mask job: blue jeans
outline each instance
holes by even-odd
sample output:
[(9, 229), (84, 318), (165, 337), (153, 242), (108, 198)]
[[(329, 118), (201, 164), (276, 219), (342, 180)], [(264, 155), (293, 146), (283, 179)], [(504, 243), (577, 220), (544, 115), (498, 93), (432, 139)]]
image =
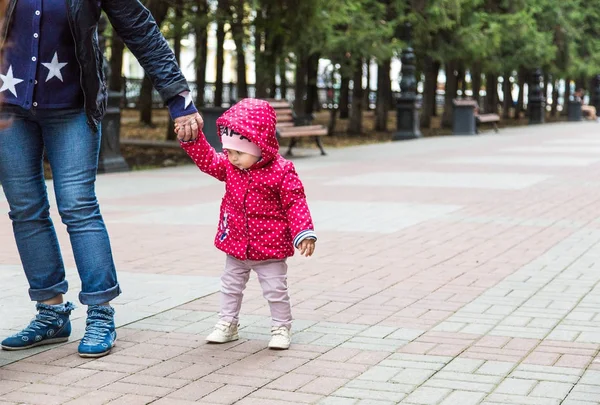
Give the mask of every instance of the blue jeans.
[(49, 214), (49, 202), (43, 172), (43, 153), (45, 149), (52, 171), (57, 205), (62, 221), (67, 227), (82, 287), (79, 297), (82, 304), (89, 305), (105, 303), (117, 297), (121, 291), (118, 283), (108, 235), (95, 194), (95, 184), (100, 146), (100, 131), (94, 133), (86, 122), (86, 116), (83, 109), (39, 110), (28, 111), (15, 106), (4, 106), (0, 117), (13, 119), (11, 125), (0, 131), (0, 181), (10, 207), (9, 217), (12, 221), (15, 238), (23, 267), (30, 286), (29, 294), (32, 301), (44, 301), (67, 292), (68, 288), (63, 261), (53, 223)]

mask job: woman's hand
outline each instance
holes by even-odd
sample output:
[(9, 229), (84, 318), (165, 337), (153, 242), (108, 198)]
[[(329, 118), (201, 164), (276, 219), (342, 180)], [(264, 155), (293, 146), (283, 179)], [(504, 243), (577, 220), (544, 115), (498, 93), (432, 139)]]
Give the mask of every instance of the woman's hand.
[(175, 132), (177, 133), (177, 139), (181, 141), (188, 142), (197, 139), (199, 132), (203, 127), (203, 119), (199, 113), (195, 113), (193, 114), (187, 115), (176, 118), (174, 121)]

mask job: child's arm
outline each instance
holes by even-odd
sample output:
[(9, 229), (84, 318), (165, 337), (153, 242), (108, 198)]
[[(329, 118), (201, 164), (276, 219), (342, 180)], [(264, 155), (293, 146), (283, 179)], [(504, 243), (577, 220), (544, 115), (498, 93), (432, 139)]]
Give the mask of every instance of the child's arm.
[(225, 181), (226, 177), (226, 169), (228, 162), (227, 158), (224, 153), (217, 153), (213, 147), (206, 141), (204, 134), (201, 131), (198, 138), (194, 141), (186, 142), (180, 142), (182, 147), (187, 153), (199, 168), (202, 171), (216, 178), (221, 181)]
[(294, 238), (293, 243), (297, 249), (303, 241), (310, 239), (316, 241), (317, 237), (315, 232), (313, 223), (306, 199), (303, 185), (293, 166), (291, 165), (284, 177), (281, 187), (280, 193), (282, 205), (286, 213), (291, 233)]

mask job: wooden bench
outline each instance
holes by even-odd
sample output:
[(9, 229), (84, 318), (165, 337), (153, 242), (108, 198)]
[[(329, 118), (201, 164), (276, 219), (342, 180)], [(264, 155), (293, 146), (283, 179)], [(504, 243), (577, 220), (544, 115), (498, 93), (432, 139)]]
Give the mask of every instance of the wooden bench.
[(498, 126), (497, 125), (500, 120), (500, 116), (497, 114), (489, 113), (491, 114), (480, 114), (476, 113), (475, 115), (476, 125), (476, 133), (479, 133), (479, 126), (480, 124), (484, 124), (491, 123), (493, 126), (494, 131), (497, 133), (499, 132)]
[(291, 156), (293, 147), (297, 144), (298, 138), (307, 137), (314, 137), (316, 143), (322, 155), (326, 155), (320, 137), (328, 133), (327, 128), (321, 125), (312, 125), (313, 116), (297, 116), (288, 102), (283, 100), (267, 99), (270, 105), (275, 109), (277, 116), (277, 126), (276, 124), (277, 136), (280, 138), (290, 138), (290, 143), (286, 155)]

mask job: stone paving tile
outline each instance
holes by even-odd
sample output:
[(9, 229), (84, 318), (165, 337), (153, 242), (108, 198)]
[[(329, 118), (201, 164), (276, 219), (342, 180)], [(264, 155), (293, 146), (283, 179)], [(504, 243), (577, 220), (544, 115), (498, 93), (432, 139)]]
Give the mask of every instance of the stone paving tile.
[[(317, 255), (309, 260), (291, 257), (289, 279), (294, 309), (294, 343), (290, 351), (274, 352), (266, 349), (270, 328), (269, 310), (254, 274), (245, 291), (239, 341), (223, 345), (206, 345), (203, 339), (218, 319), (218, 278), (223, 266), (223, 255), (212, 247), (214, 221), (223, 186), (188, 167), (101, 176), (97, 184), (125, 292), (116, 301), (119, 341), (112, 355), (94, 361), (76, 355), (77, 337), (83, 332), (83, 307), (74, 312), (74, 334), (71, 343), (18, 353), (0, 352), (0, 403), (63, 404), (249, 404), (272, 405), (295, 403), (337, 404), (476, 405), (600, 405), (600, 239), (598, 161), (590, 151), (600, 146), (597, 124), (579, 123), (502, 130), (502, 136), (448, 137), (335, 150), (325, 159), (302, 158), (294, 160), (306, 186), (320, 238)], [(16, 249), (0, 251), (0, 334), (5, 335), (30, 319), (31, 309)], [(77, 285), (67, 232), (59, 226), (57, 230), (72, 285)], [(0, 216), (0, 243), (14, 247), (8, 218)], [(6, 201), (0, 196), (0, 207), (8, 210)], [(76, 287), (67, 297), (75, 300)]]

